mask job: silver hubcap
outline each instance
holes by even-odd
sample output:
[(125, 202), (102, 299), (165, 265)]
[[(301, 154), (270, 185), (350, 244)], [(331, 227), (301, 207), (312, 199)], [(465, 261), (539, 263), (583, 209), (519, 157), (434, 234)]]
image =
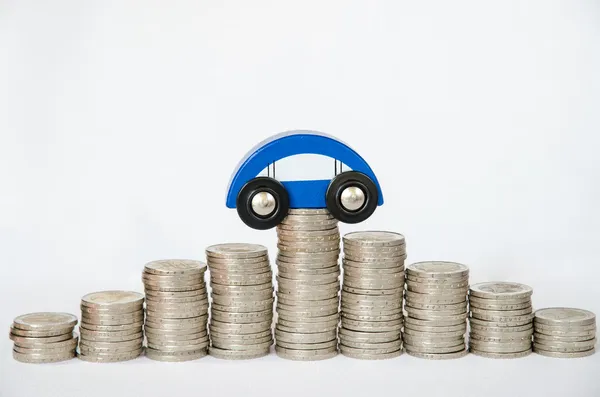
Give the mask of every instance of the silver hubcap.
[(356, 211), (360, 209), (365, 204), (366, 198), (364, 191), (358, 187), (354, 186), (346, 187), (342, 192), (340, 198), (341, 204), (344, 208), (349, 211)]
[(259, 192), (253, 196), (251, 203), (252, 209), (257, 215), (262, 216), (267, 216), (271, 214), (275, 211), (277, 204), (275, 198), (271, 193), (267, 192)]

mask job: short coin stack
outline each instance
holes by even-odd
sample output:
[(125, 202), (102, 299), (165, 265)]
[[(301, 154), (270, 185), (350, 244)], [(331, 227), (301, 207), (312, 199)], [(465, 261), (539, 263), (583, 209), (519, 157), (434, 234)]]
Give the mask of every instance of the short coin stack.
[(402, 352), (401, 329), (403, 325), (402, 303), (405, 277), (404, 272), (404, 261), (406, 257), (406, 248), (404, 236), (396, 233), (381, 231), (365, 231), (346, 234), (343, 238), (344, 259), (343, 266), (344, 271), (341, 298), (341, 324), (339, 332), (340, 350), (343, 355), (360, 359), (383, 359), (399, 356)]
[(144, 313), (143, 308), (144, 296), (140, 293), (128, 291), (102, 291), (88, 294), (81, 299), (81, 306), (82, 318), (80, 326), (80, 333), (79, 358), (84, 361), (99, 362), (114, 362), (130, 360), (139, 357), (143, 352), (143, 331)]
[(534, 334), (533, 349), (538, 354), (551, 357), (562, 358), (572, 358), (588, 356), (594, 354), (596, 341), (596, 318), (594, 313), (586, 310), (571, 308), (548, 308), (535, 311), (534, 324)]
[(470, 311), (471, 315), (470, 321), (469, 348), (471, 353), (488, 358), (513, 358), (524, 357), (531, 353), (531, 348), (533, 329), (532, 323), (533, 319), (531, 298), (533, 291), (530, 286), (512, 282), (487, 282), (471, 285), (469, 296)]
[(14, 343), (13, 356), (15, 360), (27, 363), (48, 363), (68, 360), (75, 357), (78, 338), (72, 333), (78, 319), (74, 315), (65, 313), (42, 312), (26, 314), (15, 318), (9, 336)]
[(338, 263), (340, 238), (337, 220), (325, 209), (291, 209), (287, 217), (277, 226), (278, 246), (277, 267), (278, 271), (277, 312), (278, 317), (275, 331), (277, 355), (283, 358), (302, 361), (327, 359), (337, 355), (337, 329), (339, 321), (339, 282), (340, 268)]
[(147, 343), (146, 356), (151, 359), (159, 361), (179, 362), (197, 359), (206, 355), (209, 342), (207, 330), (208, 314), (208, 299), (204, 276), (207, 267), (205, 263), (199, 261), (171, 259), (154, 261), (146, 264), (142, 275), (146, 296), (146, 320), (145, 327)]
[(466, 355), (465, 335), (467, 324), (467, 300), (469, 269), (465, 265), (452, 262), (430, 261), (411, 264), (406, 267), (405, 316), (403, 338), (403, 345), (406, 352), (410, 355), (422, 358), (435, 359), (452, 359)]
[(206, 250), (207, 260), (210, 274), (212, 294), (211, 317), (209, 329), (211, 343), (209, 354), (217, 358), (230, 359), (250, 359), (267, 355), (273, 342), (272, 330), (273, 312), (273, 291), (272, 272), (266, 247), (254, 244), (233, 243), (209, 246)]

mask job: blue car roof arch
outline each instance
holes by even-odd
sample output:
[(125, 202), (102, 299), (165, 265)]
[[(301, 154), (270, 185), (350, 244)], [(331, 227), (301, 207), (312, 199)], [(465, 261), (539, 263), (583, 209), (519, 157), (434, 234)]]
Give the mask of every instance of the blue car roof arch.
[(229, 182), (227, 191), (226, 204), (227, 208), (235, 208), (237, 195), (240, 190), (247, 182), (255, 177), (270, 164), (284, 158), (300, 154), (315, 154), (327, 156), (340, 161), (355, 171), (361, 172), (370, 177), (378, 189), (378, 205), (383, 205), (383, 195), (378, 180), (368, 163), (353, 149), (338, 139), (328, 134), (320, 132), (307, 130), (295, 130), (280, 133), (272, 136), (255, 145), (242, 159), (236, 167)]

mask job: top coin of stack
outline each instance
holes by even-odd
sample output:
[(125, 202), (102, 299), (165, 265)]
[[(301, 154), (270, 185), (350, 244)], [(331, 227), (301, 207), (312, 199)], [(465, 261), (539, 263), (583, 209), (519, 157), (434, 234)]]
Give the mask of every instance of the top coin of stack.
[(490, 358), (515, 358), (527, 356), (531, 351), (531, 339), (533, 331), (532, 322), (533, 317), (531, 297), (533, 293), (532, 288), (526, 285), (512, 282), (486, 282), (473, 285), (470, 289), (469, 300), (471, 316), (470, 323), (470, 353)]
[(381, 231), (364, 231), (346, 234), (343, 238), (344, 257), (343, 262), (343, 277), (341, 299), (341, 326), (339, 332), (340, 350), (343, 355), (361, 359), (380, 359), (396, 357), (402, 353), (401, 330), (403, 323), (402, 303), (405, 277), (404, 272), (404, 261), (406, 257), (406, 246), (404, 236), (397, 233)]
[(87, 294), (81, 300), (82, 319), (80, 326), (80, 343), (78, 356), (81, 360), (95, 362), (113, 362), (131, 360), (141, 355), (143, 351), (143, 329), (144, 313), (143, 308), (144, 296), (140, 293), (128, 291), (103, 291)]
[(431, 359), (449, 359), (461, 357), (467, 353), (464, 336), (466, 332), (467, 322), (467, 300), (469, 269), (465, 265), (453, 262), (431, 261), (412, 264), (406, 267), (405, 318), (403, 337), (404, 348), (409, 355)]
[(13, 357), (18, 361), (29, 363), (46, 363), (64, 361), (74, 357), (78, 339), (72, 332), (78, 320), (74, 315), (65, 313), (42, 312), (22, 315), (14, 319), (9, 336), (14, 343), (13, 352)]
[(142, 275), (146, 296), (146, 318), (145, 327), (147, 343), (146, 356), (151, 359), (161, 361), (190, 361), (207, 355), (208, 339), (207, 326), (209, 305), (204, 276), (207, 265), (200, 261), (171, 259), (154, 261), (146, 264)]
[(277, 355), (283, 358), (302, 361), (327, 359), (337, 355), (337, 328), (339, 321), (339, 281), (340, 269), (338, 261), (340, 237), (336, 219), (325, 209), (290, 209), (287, 217), (277, 226), (278, 243), (277, 270), (278, 268), (277, 313), (278, 317), (275, 331)]
[(591, 355), (595, 353), (596, 333), (596, 318), (595, 314), (589, 311), (575, 308), (548, 308), (535, 311), (534, 324), (534, 339), (533, 348), (535, 352), (541, 355), (560, 358), (570, 358), (583, 357)]
[(211, 345), (208, 353), (216, 358), (231, 359), (250, 359), (267, 355), (273, 342), (272, 332), (273, 310), (273, 293), (272, 272), (266, 247), (254, 244), (233, 243), (213, 245), (207, 248), (206, 252), (211, 281), (212, 297), (210, 328)]

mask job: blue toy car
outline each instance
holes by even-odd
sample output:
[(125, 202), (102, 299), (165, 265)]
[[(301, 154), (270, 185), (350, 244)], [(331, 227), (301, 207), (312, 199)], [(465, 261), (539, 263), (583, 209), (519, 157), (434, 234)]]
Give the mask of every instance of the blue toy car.
[[(311, 131), (292, 131), (275, 135), (260, 143), (248, 152), (235, 169), (229, 184), (226, 202), (227, 207), (236, 209), (243, 222), (252, 228), (264, 230), (274, 227), (284, 219), (290, 208), (327, 208), (334, 217), (343, 223), (359, 223), (370, 217), (377, 207), (383, 204), (383, 196), (377, 179), (367, 162), (351, 148), (333, 137), (323, 133)], [(335, 175), (333, 179), (321, 180), (279, 181), (274, 178), (275, 162), (284, 158), (301, 154), (316, 154), (331, 157), (334, 161)], [(273, 177), (258, 176), (264, 168), (273, 165)], [(352, 170), (341, 172), (343, 163)], [(337, 166), (340, 162), (340, 174)]]

